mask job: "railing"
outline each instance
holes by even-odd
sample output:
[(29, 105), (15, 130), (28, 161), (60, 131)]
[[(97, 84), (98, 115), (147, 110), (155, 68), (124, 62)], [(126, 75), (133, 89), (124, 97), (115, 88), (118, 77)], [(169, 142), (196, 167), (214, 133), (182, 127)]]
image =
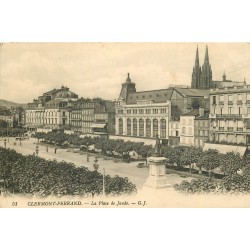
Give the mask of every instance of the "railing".
[(220, 132), (221, 131), (224, 131), (224, 127), (219, 127)]
[(233, 101), (228, 101), (228, 105), (233, 105)]
[(228, 127), (227, 130), (230, 131), (234, 131), (234, 128), (232, 127)]
[(243, 129), (244, 128), (239, 128), (238, 126), (237, 131), (241, 131), (242, 133)]
[(242, 118), (242, 114), (218, 114), (217, 113), (216, 118)]
[(242, 105), (242, 101), (237, 101), (237, 105)]
[(219, 105), (224, 105), (224, 101), (219, 101)]

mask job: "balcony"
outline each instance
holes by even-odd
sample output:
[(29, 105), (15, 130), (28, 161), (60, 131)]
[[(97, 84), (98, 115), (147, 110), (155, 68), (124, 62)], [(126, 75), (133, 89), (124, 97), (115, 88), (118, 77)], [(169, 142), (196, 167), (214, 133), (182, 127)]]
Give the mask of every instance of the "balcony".
[(233, 119), (237, 119), (242, 118), (242, 114), (218, 114), (217, 113), (216, 118), (220, 118)]
[(250, 100), (246, 100), (246, 104), (250, 104)]
[(224, 105), (224, 101), (219, 101), (219, 105)]
[(233, 105), (233, 101), (228, 101), (228, 105)]
[(219, 127), (219, 131), (224, 131), (224, 127)]
[(242, 105), (242, 100), (238, 100), (237, 103), (237, 105)]
[(209, 118), (211, 119), (216, 118), (216, 114), (209, 114)]
[(237, 130), (239, 132), (243, 132), (243, 128), (241, 127), (242, 128), (238, 127)]
[(230, 132), (234, 131), (234, 128), (233, 127), (229, 127), (228, 126), (227, 131), (232, 131)]

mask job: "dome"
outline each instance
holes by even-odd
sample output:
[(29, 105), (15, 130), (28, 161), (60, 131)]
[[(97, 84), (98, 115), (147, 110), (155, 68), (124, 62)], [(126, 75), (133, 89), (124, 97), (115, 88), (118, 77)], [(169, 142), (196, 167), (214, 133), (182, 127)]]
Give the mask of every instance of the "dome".
[(79, 96), (74, 93), (70, 91), (69, 92), (69, 88), (62, 86), (59, 92), (57, 94), (56, 92), (55, 98), (79, 98), (77, 97)]

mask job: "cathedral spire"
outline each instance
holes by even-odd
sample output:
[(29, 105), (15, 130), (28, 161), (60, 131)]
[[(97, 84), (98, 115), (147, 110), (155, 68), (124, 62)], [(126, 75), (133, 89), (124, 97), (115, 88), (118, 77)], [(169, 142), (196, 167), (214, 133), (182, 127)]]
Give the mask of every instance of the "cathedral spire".
[(196, 54), (195, 63), (195, 67), (199, 67), (199, 57), (198, 44), (197, 47)]
[(207, 64), (205, 65), (209, 65), (209, 58), (208, 51), (208, 47), (206, 44), (206, 50), (205, 54), (204, 65)]
[(201, 88), (204, 89), (209, 89), (212, 85), (212, 74), (211, 65), (209, 63), (208, 46), (206, 44), (206, 50), (205, 54), (204, 63), (202, 67), (201, 84)]
[(195, 61), (195, 64), (193, 68), (192, 78), (191, 87), (194, 88), (200, 88), (201, 71), (201, 68), (199, 62), (199, 56), (198, 45), (197, 45)]

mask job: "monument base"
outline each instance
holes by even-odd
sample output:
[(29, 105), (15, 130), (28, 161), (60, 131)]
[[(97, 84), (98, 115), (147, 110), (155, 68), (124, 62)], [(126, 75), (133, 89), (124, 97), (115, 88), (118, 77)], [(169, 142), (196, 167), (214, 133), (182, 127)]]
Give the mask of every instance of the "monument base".
[(150, 157), (149, 159), (148, 157), (149, 171), (149, 176), (146, 181), (145, 186), (148, 186), (154, 188), (162, 188), (171, 187), (172, 185), (167, 182), (167, 179), (165, 173), (165, 164), (166, 158), (164, 157)]

